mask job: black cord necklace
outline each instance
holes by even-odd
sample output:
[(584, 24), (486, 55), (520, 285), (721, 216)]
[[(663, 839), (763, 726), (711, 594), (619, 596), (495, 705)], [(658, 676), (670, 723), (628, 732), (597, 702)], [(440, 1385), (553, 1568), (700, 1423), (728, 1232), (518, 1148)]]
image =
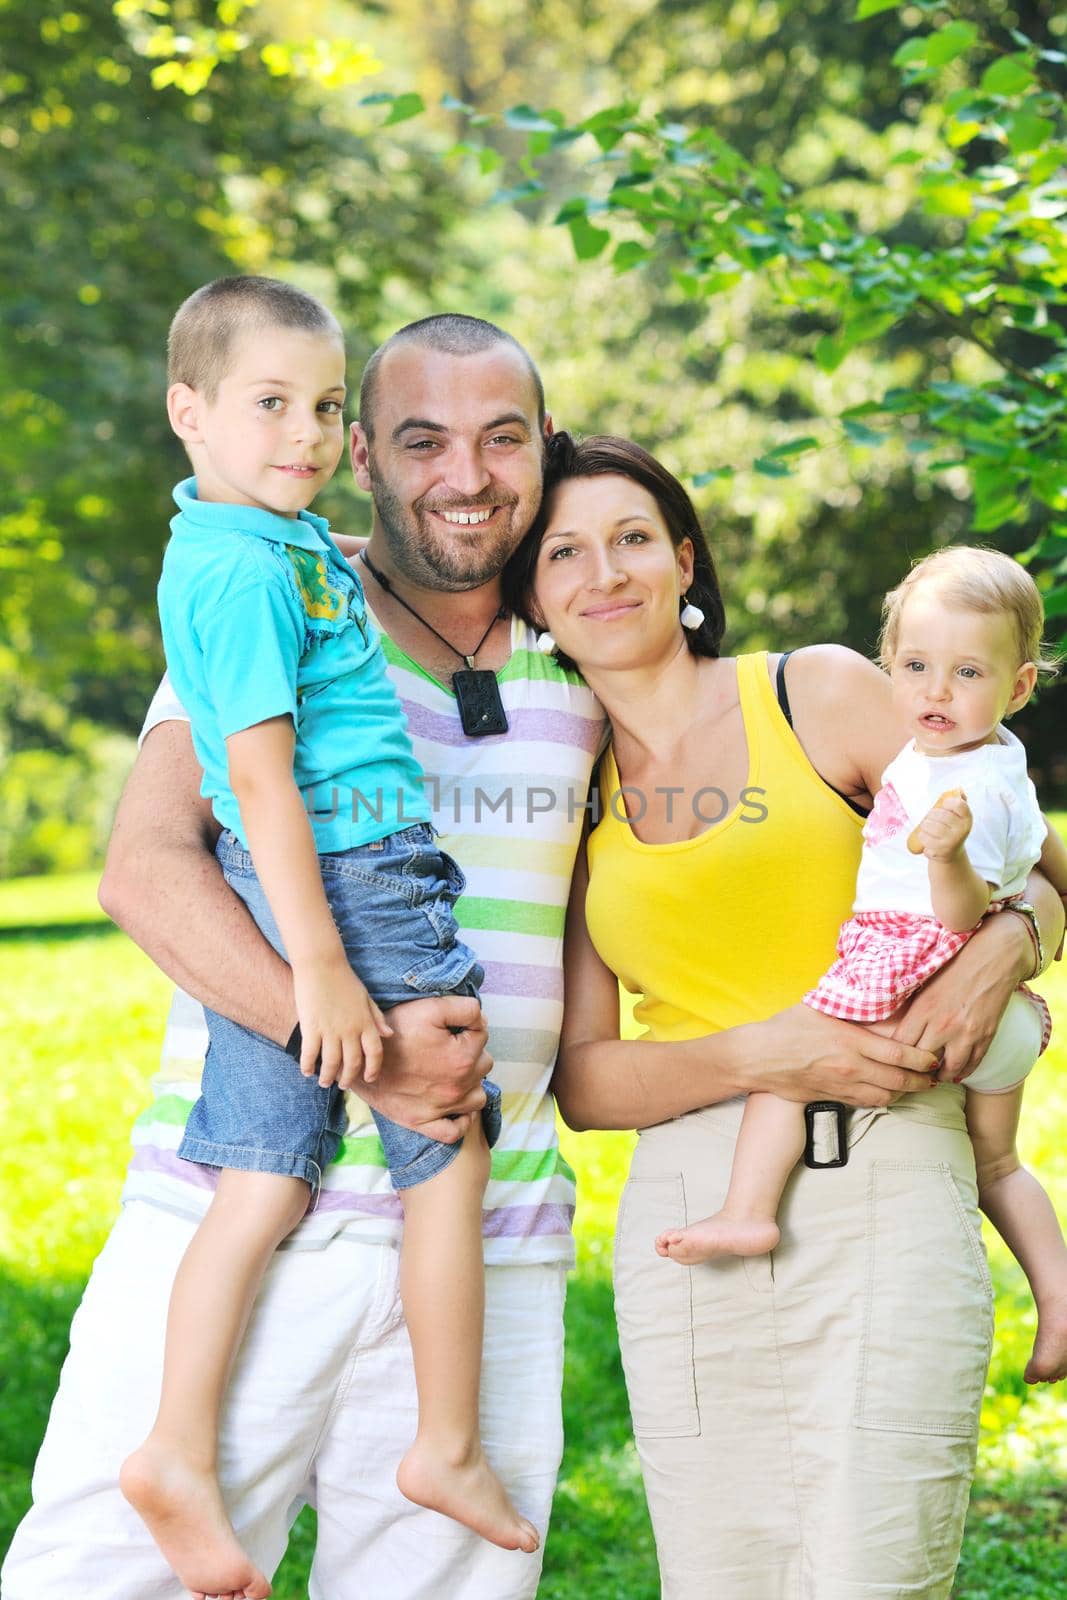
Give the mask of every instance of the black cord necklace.
[(396, 591), (388, 580), (372, 563), (364, 546), (359, 556), (382, 590), (466, 664), (466, 670), (455, 671), (451, 680), (464, 734), (470, 738), (507, 733), (509, 724), (501, 699), (496, 674), (489, 669), (475, 669), (474, 662), (477, 654), (485, 643), (494, 626), (509, 614), (504, 606), (495, 614), (475, 648), (468, 654), (461, 651), (422, 616)]

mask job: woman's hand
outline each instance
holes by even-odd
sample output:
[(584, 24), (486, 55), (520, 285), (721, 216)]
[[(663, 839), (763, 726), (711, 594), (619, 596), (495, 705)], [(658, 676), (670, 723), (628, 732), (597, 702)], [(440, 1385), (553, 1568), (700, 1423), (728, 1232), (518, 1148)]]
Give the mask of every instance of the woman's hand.
[(831, 1099), (856, 1107), (886, 1106), (904, 1094), (932, 1088), (937, 1061), (931, 1046), (911, 1040), (880, 1035), (861, 1025), (832, 1018), (800, 1003), (763, 1021), (736, 1031), (750, 1036), (747, 1043), (756, 1047), (745, 1074), (747, 1091), (767, 1091), (798, 1102)]

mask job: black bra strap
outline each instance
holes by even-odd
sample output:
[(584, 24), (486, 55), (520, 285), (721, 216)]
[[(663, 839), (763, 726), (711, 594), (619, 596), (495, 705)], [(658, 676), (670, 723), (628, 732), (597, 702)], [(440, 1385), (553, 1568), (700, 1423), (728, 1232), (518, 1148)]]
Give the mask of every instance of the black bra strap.
[(785, 669), (786, 663), (793, 652), (789, 650), (780, 656), (776, 672), (776, 691), (778, 703), (784, 717), (789, 727), (793, 728), (793, 722), (785, 680)]
[[(776, 671), (775, 684), (778, 703), (784, 717), (791, 730), (793, 729), (793, 722), (785, 679), (785, 666), (793, 651), (787, 651), (780, 656)], [(852, 798), (844, 794), (831, 785), (827, 784), (858, 816), (866, 818), (869, 811)]]

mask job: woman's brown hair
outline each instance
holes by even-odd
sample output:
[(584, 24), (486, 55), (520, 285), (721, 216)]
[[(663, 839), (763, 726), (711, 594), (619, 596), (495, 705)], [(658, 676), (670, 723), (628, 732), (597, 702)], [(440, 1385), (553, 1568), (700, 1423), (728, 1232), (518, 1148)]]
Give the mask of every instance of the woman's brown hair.
[[(684, 599), (704, 612), (704, 620), (697, 629), (685, 629), (685, 639), (692, 654), (718, 658), (725, 625), (725, 610), (714, 565), (698, 515), (685, 488), (654, 456), (633, 441), (613, 436), (593, 436), (577, 440), (563, 430), (547, 439), (542, 503), (531, 528), (509, 561), (502, 574), (503, 596), (506, 605), (534, 626), (540, 625), (533, 604), (538, 553), (551, 514), (553, 494), (561, 484), (572, 479), (612, 475), (626, 477), (644, 488), (655, 501), (676, 549), (688, 538), (694, 551), (694, 573)], [(575, 664), (557, 651), (561, 663), (570, 669)]]

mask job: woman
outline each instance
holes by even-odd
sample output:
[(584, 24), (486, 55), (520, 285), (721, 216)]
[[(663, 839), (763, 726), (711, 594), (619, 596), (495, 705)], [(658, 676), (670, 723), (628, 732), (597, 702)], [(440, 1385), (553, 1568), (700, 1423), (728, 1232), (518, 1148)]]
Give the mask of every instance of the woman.
[[(904, 740), (891, 718), (887, 681), (872, 664), (837, 646), (814, 647), (786, 657), (719, 658), (723, 604), (698, 521), (681, 485), (641, 448), (620, 439), (557, 440), (550, 447), (544, 506), (509, 573), (510, 600), (550, 634), (542, 642), (581, 669), (611, 718), (612, 744), (601, 766), (602, 817), (588, 839), (588, 870), (576, 879), (568, 927), (567, 1006), (555, 1092), (571, 1127), (641, 1129), (620, 1213), (614, 1266), (621, 1350), (667, 1600), (817, 1600), (948, 1596), (959, 1550), (992, 1333), (991, 1297), (959, 1087), (924, 1079), (925, 1091), (852, 1116), (847, 1165), (795, 1173), (781, 1209), (782, 1242), (772, 1256), (721, 1259), (689, 1269), (655, 1253), (655, 1236), (722, 1205), (753, 1046), (812, 1051), (812, 1029), (824, 1026), (830, 1052), (843, 1026), (793, 1005), (825, 968), (851, 903), (863, 819), (883, 768)], [(906, 1022), (909, 1040), (939, 1054), (961, 992), (972, 996), (972, 1041), (949, 1053), (945, 1070), (965, 1070), (978, 1059), (1016, 983), (1036, 965), (1028, 920), (1001, 916), (920, 996)], [(617, 979), (639, 994), (643, 1040), (619, 1040)], [(904, 1058), (932, 1068), (934, 1054)]]

